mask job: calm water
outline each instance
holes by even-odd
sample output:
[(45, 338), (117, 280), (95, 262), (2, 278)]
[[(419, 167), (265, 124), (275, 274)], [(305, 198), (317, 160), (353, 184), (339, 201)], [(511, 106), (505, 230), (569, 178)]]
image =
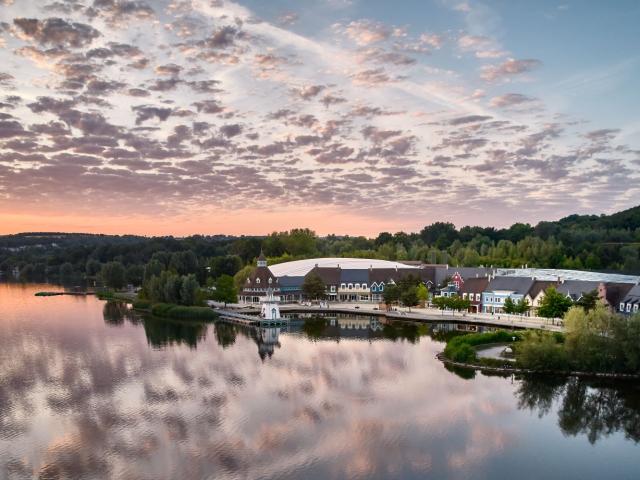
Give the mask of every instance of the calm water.
[(315, 320), (295, 323), (290, 333), (253, 332), (227, 326), (142, 319), (123, 308), (88, 297), (33, 297), (44, 286), (0, 284), (0, 478), (246, 479), (261, 478), (341, 479), (346, 478), (625, 478), (640, 479), (640, 392), (637, 385), (610, 386), (571, 379), (525, 380), (449, 371), (433, 357), (443, 346), (428, 335), (427, 328), (383, 326), (367, 319)]

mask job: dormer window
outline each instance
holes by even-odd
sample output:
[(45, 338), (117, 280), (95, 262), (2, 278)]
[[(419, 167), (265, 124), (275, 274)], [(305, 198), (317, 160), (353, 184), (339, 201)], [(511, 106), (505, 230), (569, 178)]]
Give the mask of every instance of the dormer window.
[(260, 284), (260, 278), (256, 278), (256, 284)]
[(348, 289), (351, 290), (353, 289), (353, 284), (351, 283), (348, 284)]
[(346, 289), (346, 285), (345, 283), (341, 283), (340, 288), (342, 289)]
[(268, 281), (269, 284), (271, 284), (273, 279), (271, 278), (269, 278)]
[(384, 284), (380, 284), (378, 289), (381, 293), (384, 289)]
[(625, 304), (626, 303), (622, 302), (621, 301), (619, 309), (620, 311), (624, 311), (625, 309)]
[(363, 284), (362, 285), (362, 289), (366, 289), (365, 290), (367, 289), (367, 284), (365, 283)]
[(360, 289), (360, 284), (358, 283), (355, 284), (355, 289)]

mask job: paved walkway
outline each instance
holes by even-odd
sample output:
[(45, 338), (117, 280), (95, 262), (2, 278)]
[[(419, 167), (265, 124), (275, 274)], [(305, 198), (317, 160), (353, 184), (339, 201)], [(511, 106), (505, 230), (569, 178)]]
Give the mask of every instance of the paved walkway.
[[(317, 305), (282, 304), (280, 308), (281, 312), (304, 313), (308, 312), (329, 313), (346, 313), (382, 316), (393, 319), (438, 322), (436, 321), (480, 324), (512, 328), (542, 329), (550, 331), (563, 331), (557, 320), (553, 321), (538, 317), (525, 317), (517, 315), (474, 313), (466, 313), (447, 311), (429, 308), (416, 308), (408, 309), (401, 306), (390, 311), (380, 310), (376, 304), (360, 303), (329, 303), (327, 308), (321, 308)], [(259, 313), (258, 306), (239, 304), (233, 305), (229, 304), (227, 308), (241, 308), (247, 313)]]

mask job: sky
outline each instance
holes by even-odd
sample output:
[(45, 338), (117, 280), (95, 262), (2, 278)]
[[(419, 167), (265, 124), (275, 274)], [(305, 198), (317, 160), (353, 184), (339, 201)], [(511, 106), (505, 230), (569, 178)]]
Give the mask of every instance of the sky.
[(502, 227), (517, 222), (552, 220), (574, 213), (611, 213), (640, 204), (640, 29), (639, 1), (602, 1), (314, 0), (244, 0), (0, 0), (0, 234), (27, 231), (70, 231), (156, 235), (221, 234), (261, 234), (304, 226), (323, 234), (375, 235), (381, 231), (416, 231), (435, 221)]

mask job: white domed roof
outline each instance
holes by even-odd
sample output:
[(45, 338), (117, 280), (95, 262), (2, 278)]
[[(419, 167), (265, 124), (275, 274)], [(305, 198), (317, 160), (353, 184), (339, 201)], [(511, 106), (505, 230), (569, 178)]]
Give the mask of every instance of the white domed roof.
[(275, 277), (290, 276), (304, 276), (317, 265), (319, 267), (335, 267), (339, 266), (343, 269), (358, 269), (379, 268), (400, 268), (404, 269), (419, 268), (398, 262), (374, 259), (350, 258), (316, 258), (293, 261), (268, 266)]

